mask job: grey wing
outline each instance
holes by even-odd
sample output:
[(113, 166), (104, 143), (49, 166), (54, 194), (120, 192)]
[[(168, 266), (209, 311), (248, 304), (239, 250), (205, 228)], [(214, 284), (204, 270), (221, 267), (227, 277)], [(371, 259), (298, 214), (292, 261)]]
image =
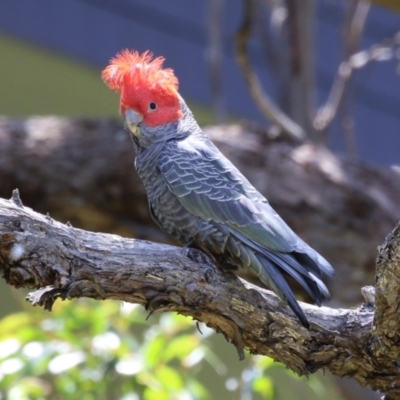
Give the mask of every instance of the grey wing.
[[(264, 197), (259, 193), (230, 161), (225, 158), (211, 142), (193, 141), (170, 141), (164, 148), (158, 160), (158, 166), (168, 186), (188, 211), (205, 220), (210, 220), (228, 225), (232, 232), (236, 231), (250, 241), (269, 250), (277, 252), (306, 252), (310, 249), (313, 253), (312, 257), (317, 263), (321, 263), (324, 271), (324, 265), (328, 263), (297, 236), (272, 208)], [(331, 275), (328, 267), (326, 274)]]
[(328, 291), (321, 280), (321, 271), (332, 277), (333, 269), (327, 261), (299, 238), (271, 207), (267, 201), (248, 181), (218, 150), (211, 142), (187, 139), (183, 141), (172, 141), (167, 143), (159, 157), (157, 165), (169, 188), (189, 212), (202, 219), (224, 225), (238, 241), (245, 244), (256, 253), (263, 268), (253, 268), (262, 281), (276, 289), (287, 298), (292, 307), (298, 306), (289, 288), (280, 271), (284, 271), (297, 280), (311, 295), (316, 302), (320, 304), (322, 296), (329, 297)]
[[(317, 277), (321, 278), (320, 270), (330, 276), (334, 274), (333, 269), (329, 263), (295, 234), (269, 204), (267, 200), (257, 191), (232, 163), (221, 154), (211, 141), (206, 140), (187, 139), (183, 141), (172, 141), (167, 143), (158, 160), (158, 166), (169, 188), (178, 198), (183, 205), (189, 212), (206, 221), (210, 220), (227, 225), (231, 233), (257, 250), (278, 253), (279, 259), (285, 259), (288, 264), (309, 264), (309, 268)], [(280, 253), (291, 253), (298, 252), (295, 258)], [(301, 254), (305, 254), (312, 260), (310, 262)]]
[(275, 251), (288, 252), (295, 250), (298, 238), (272, 208), (267, 201), (248, 181), (214, 146), (210, 147), (211, 143), (196, 143), (196, 147), (186, 142), (178, 142), (172, 141), (167, 144), (160, 155), (158, 161), (158, 166), (170, 190), (174, 193), (189, 212), (205, 220), (211, 220), (225, 224), (245, 235), (247, 238)]

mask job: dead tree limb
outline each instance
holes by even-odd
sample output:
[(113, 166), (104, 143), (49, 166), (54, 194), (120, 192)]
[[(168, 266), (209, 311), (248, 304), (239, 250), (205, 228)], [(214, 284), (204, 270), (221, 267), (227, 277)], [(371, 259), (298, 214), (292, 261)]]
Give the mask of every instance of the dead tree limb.
[[(336, 279), (328, 282), (336, 306), (354, 306), (362, 301), (359, 288), (374, 283), (376, 250), (400, 216), (400, 174), (393, 170), (374, 167), (356, 161), (338, 157), (325, 148), (310, 144), (298, 146), (286, 141), (268, 139), (266, 132), (256, 128), (233, 125), (205, 128), (206, 132), (222, 151), (250, 180), (259, 191), (265, 195), (276, 210), (297, 233), (331, 262), (337, 273)], [(110, 120), (72, 119), (53, 117), (37, 117), (25, 119), (0, 119), (0, 197), (8, 197), (15, 187), (19, 187), (25, 204), (44, 214), (49, 213), (56, 219), (87, 230), (115, 233), (124, 236), (165, 242), (169, 239), (152, 223), (148, 210), (146, 193), (134, 169), (134, 156), (131, 141), (121, 124)]]
[(0, 273), (11, 286), (40, 289), (27, 296), (32, 303), (50, 309), (57, 298), (68, 299), (87, 297), (101, 300), (114, 299), (141, 304), (151, 311), (175, 311), (203, 322), (224, 336), (235, 345), (242, 359), (246, 348), (252, 353), (271, 356), (302, 376), (323, 368), (341, 377), (352, 377), (361, 384), (386, 393), (393, 399), (400, 399), (400, 378), (398, 363), (400, 352), (398, 342), (400, 283), (396, 277), (400, 275), (400, 223), (389, 236), (381, 248), (378, 260), (376, 313), (373, 326), (374, 306), (366, 305), (352, 309), (334, 309), (303, 304), (303, 308), (311, 323), (310, 331), (301, 326), (288, 307), (272, 293), (247, 284), (234, 276), (223, 274), (217, 270), (206, 256), (195, 250), (124, 238), (114, 235), (93, 233), (74, 228), (37, 213), (22, 205), (17, 192), (10, 200), (0, 199)]

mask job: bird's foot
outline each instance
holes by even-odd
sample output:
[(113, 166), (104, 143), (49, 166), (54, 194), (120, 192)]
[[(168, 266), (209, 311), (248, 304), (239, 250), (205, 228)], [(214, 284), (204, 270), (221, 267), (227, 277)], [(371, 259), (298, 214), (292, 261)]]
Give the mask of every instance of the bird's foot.
[(217, 267), (215, 265), (213, 261), (210, 257), (200, 250), (196, 248), (189, 247), (186, 245), (183, 250), (186, 257), (195, 262), (201, 264), (205, 265), (204, 279), (205, 277), (206, 282), (211, 283), (212, 279)]
[(211, 258), (202, 251), (195, 247), (189, 247), (187, 244), (183, 249), (183, 251), (184, 255), (192, 261), (202, 264), (213, 265), (213, 262)]

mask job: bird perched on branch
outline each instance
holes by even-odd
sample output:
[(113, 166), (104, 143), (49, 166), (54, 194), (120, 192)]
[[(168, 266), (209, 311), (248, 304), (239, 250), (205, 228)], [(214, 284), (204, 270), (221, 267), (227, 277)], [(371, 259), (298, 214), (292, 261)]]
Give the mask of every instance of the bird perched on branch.
[(287, 302), (304, 326), (308, 327), (308, 322), (284, 276), (290, 275), (304, 288), (315, 302), (320, 305), (323, 297), (329, 298), (329, 293), (322, 279), (322, 273), (332, 277), (334, 272), (330, 264), (295, 234), (273, 209), (264, 196), (259, 193), (230, 161), (224, 157), (199, 127), (185, 102), (178, 92), (178, 80), (171, 69), (163, 69), (164, 57), (154, 58), (149, 51), (141, 54), (135, 51), (125, 50), (115, 56), (101, 74), (107, 85), (120, 93), (120, 110), (133, 139), (136, 154), (135, 166), (147, 192), (151, 214), (156, 223), (170, 235), (185, 245), (199, 249), (211, 256), (220, 267), (231, 271), (244, 278), (252, 276), (270, 288)]

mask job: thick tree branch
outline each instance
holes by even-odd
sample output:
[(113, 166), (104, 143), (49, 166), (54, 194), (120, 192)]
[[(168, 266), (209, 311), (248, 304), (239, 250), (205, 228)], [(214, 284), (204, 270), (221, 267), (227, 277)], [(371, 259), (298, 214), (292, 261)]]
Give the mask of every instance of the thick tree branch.
[[(378, 266), (378, 287), (375, 326), (372, 326), (373, 308), (367, 305), (348, 310), (302, 305), (311, 323), (311, 331), (302, 327), (287, 306), (272, 293), (255, 287), (230, 275), (220, 273), (203, 254), (198, 251), (80, 230), (60, 223), (22, 206), (15, 191), (10, 201), (0, 199), (0, 272), (10, 285), (40, 289), (29, 296), (30, 301), (50, 309), (56, 298), (68, 298), (89, 297), (97, 299), (117, 299), (144, 305), (151, 311), (176, 311), (201, 321), (221, 333), (236, 346), (241, 358), (245, 348), (254, 354), (268, 355), (282, 362), (299, 374), (309, 374), (321, 368), (329, 370), (340, 377), (352, 377), (360, 383), (389, 394), (393, 399), (400, 398), (400, 380), (397, 361), (400, 357), (400, 348), (396, 344), (399, 321), (398, 314), (400, 283), (391, 276), (398, 276), (400, 253), (400, 224), (387, 239), (380, 251)], [(387, 325), (387, 318), (394, 322)], [(393, 296), (386, 295), (390, 289)]]
[[(377, 308), (374, 321), (375, 327), (375, 334), (381, 338), (385, 336), (386, 332), (391, 331), (390, 340), (386, 345), (398, 344), (400, 336), (400, 320), (399, 315), (400, 293), (400, 286), (399, 282), (400, 278), (400, 223), (391, 234), (387, 238), (385, 243), (380, 247), (379, 256), (377, 260), (376, 283), (376, 302)], [(386, 267), (390, 264), (390, 268)]]
[[(376, 249), (400, 216), (400, 174), (394, 170), (377, 168), (358, 162), (339, 158), (324, 148), (309, 144), (299, 146), (280, 140), (270, 140), (265, 131), (255, 127), (232, 126), (208, 127), (205, 131), (221, 150), (268, 199), (272, 205), (297, 233), (335, 265), (336, 279), (328, 282), (336, 306), (354, 306), (362, 301), (359, 288), (374, 283)], [(19, 187), (25, 204), (44, 214), (48, 212), (56, 219), (89, 230), (115, 233), (124, 236), (167, 242), (168, 238), (152, 223), (148, 210), (146, 193), (133, 165), (134, 155), (130, 138), (119, 123), (109, 120), (71, 119), (51, 117), (22, 119), (0, 119), (0, 197), (8, 197), (14, 187)]]

